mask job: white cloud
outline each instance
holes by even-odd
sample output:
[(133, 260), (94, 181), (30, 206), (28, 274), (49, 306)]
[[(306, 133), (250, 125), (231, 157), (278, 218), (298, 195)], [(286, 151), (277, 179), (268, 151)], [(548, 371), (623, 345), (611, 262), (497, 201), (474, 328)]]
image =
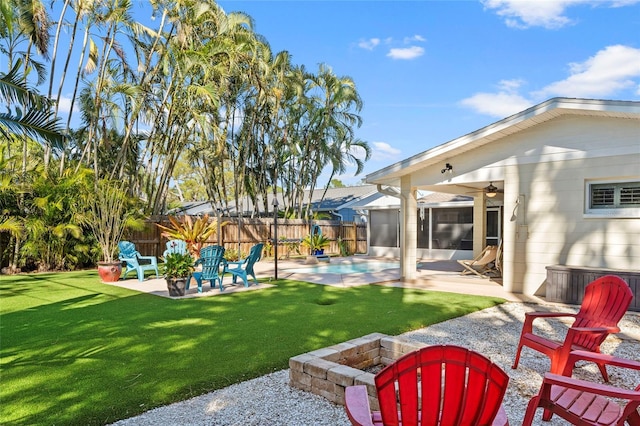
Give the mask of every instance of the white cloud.
[(462, 100), (461, 104), (474, 110), (479, 113), (501, 118), (506, 117), (523, 110), (531, 106), (533, 102), (516, 93), (523, 83), (521, 80), (505, 80), (500, 82), (498, 93), (478, 93), (468, 98)]
[(368, 50), (372, 50), (381, 43), (379, 38), (372, 38), (370, 39), (361, 41), (358, 43), (358, 47)]
[(415, 44), (427, 42), (425, 38), (418, 34), (417, 34), (403, 38), (402, 42), (389, 37), (382, 39), (376, 37), (360, 41), (356, 44), (360, 48), (372, 51), (377, 47), (382, 44), (391, 46), (400, 44), (401, 43), (405, 45), (412, 44), (411, 46), (405, 47), (391, 47), (386, 56), (394, 59), (407, 60), (411, 60), (424, 55), (424, 48), (415, 45)]
[(405, 37), (404, 39), (404, 43), (407, 44), (411, 43), (412, 42), (426, 42), (426, 39), (422, 36), (417, 34), (410, 37)]
[[(71, 97), (61, 96), (59, 100), (58, 107), (58, 112), (68, 114), (71, 110)], [(78, 111), (77, 105), (74, 112)]]
[(478, 93), (469, 98), (462, 100), (462, 104), (475, 110), (479, 113), (501, 118), (509, 116), (530, 107), (533, 104), (528, 100), (517, 94), (501, 93)]
[(393, 147), (385, 142), (372, 142), (371, 145), (372, 150), (371, 160), (378, 161), (387, 161), (390, 159), (398, 157), (401, 152), (400, 150)]
[(567, 79), (550, 84), (534, 94), (540, 97), (560, 96), (575, 97), (598, 97), (609, 96), (623, 90), (637, 88), (640, 83), (640, 49), (619, 45), (614, 45), (601, 50), (584, 62), (570, 64), (570, 75)]
[(507, 26), (515, 28), (543, 27), (550, 29), (561, 28), (574, 22), (569, 17), (565, 16), (565, 12), (569, 7), (584, 4), (602, 7), (619, 7), (628, 6), (640, 2), (640, 0), (546, 0), (542, 1), (522, 0), (482, 0), (483, 6), (487, 9), (491, 9), (496, 10), (497, 15), (503, 17)]
[(387, 56), (393, 59), (409, 60), (414, 59), (423, 55), (424, 53), (424, 48), (417, 46), (411, 46), (407, 48), (392, 48), (387, 54)]
[(551, 83), (539, 90), (532, 91), (526, 96), (519, 93), (524, 82), (520, 80), (505, 80), (500, 82), (498, 89), (495, 93), (481, 92), (462, 100), (461, 104), (483, 114), (499, 117), (505, 117), (523, 110), (537, 102), (556, 96), (578, 98), (602, 98), (611, 97), (623, 91), (630, 91), (640, 96), (640, 49), (621, 45), (613, 45), (605, 48), (583, 62), (569, 64), (570, 74), (568, 78)]

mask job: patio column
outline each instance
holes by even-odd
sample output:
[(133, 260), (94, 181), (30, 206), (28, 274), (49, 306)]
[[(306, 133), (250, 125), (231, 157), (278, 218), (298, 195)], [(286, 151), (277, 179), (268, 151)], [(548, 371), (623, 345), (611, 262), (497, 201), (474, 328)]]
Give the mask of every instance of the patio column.
[(473, 254), (474, 258), (480, 254), (485, 247), (486, 239), (486, 201), (485, 194), (483, 193), (474, 197), (473, 218)]
[(400, 249), (400, 272), (401, 280), (406, 281), (416, 280), (417, 272), (416, 262), (417, 258), (417, 204), (416, 189), (411, 186), (411, 175), (406, 175), (401, 178), (401, 208)]

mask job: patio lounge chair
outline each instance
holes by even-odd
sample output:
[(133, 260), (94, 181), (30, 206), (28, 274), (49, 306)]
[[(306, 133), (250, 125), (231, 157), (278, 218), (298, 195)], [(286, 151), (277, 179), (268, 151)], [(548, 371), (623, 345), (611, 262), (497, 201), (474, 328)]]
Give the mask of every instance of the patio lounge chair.
[[(575, 425), (591, 425), (595, 426), (614, 425), (624, 426), (625, 422), (631, 425), (640, 425), (640, 415), (638, 411), (640, 404), (640, 385), (633, 390), (620, 388), (568, 377), (546, 372), (539, 393), (530, 400), (523, 422), (523, 426), (531, 426), (536, 409), (542, 406), (544, 410), (542, 418), (547, 421), (555, 414)], [(567, 369), (569, 375), (576, 361), (583, 360), (629, 369), (640, 370), (640, 362), (586, 351), (575, 351), (570, 354)]]
[(141, 283), (144, 279), (144, 271), (151, 270), (155, 271), (156, 278), (159, 276), (157, 262), (157, 258), (154, 256), (142, 256), (136, 249), (134, 244), (128, 241), (122, 241), (118, 243), (119, 253), (119, 259), (124, 262), (126, 262), (126, 269), (122, 276), (123, 280), (130, 271), (136, 271), (138, 279)]
[[(225, 248), (221, 246), (214, 245), (202, 248), (200, 254), (200, 258), (195, 262), (195, 266), (202, 265), (202, 270), (194, 272), (192, 275), (196, 281), (198, 286), (198, 293), (202, 293), (202, 282), (208, 280), (212, 288), (214, 287), (216, 282), (218, 282), (221, 293), (224, 289), (222, 282), (222, 276), (219, 272), (219, 268), (224, 256)], [(186, 290), (190, 289), (189, 288), (190, 279), (187, 279)]]
[(254, 269), (254, 264), (260, 260), (264, 244), (260, 243), (252, 247), (249, 254), (245, 259), (235, 262), (231, 262), (223, 260), (224, 269), (223, 274), (228, 273), (232, 274), (234, 285), (239, 277), (242, 279), (245, 287), (249, 287), (248, 280), (248, 274), (252, 277), (257, 286), (259, 283), (256, 277)]
[(474, 260), (458, 260), (458, 263), (465, 268), (462, 272), (463, 275), (470, 274), (474, 274), (484, 278), (489, 278), (489, 274), (492, 272), (499, 272), (498, 265), (498, 256), (501, 255), (501, 242), (498, 246), (490, 245), (485, 248)]
[[(584, 296), (579, 312), (575, 313), (540, 312), (525, 312), (525, 319), (512, 368), (517, 368), (523, 346), (526, 346), (549, 357), (551, 362), (550, 372), (556, 374), (572, 375), (570, 371), (565, 371), (570, 352), (574, 349), (599, 353), (602, 342), (612, 333), (618, 333), (620, 330), (617, 324), (626, 312), (633, 298), (633, 294), (627, 283), (618, 276), (608, 275), (597, 279), (586, 286)], [(533, 333), (533, 323), (535, 319), (564, 318), (575, 318), (562, 341), (552, 340)], [(608, 375), (604, 363), (596, 362), (605, 381), (608, 381)]]
[(345, 390), (345, 409), (352, 424), (373, 426), (394, 425), (509, 425), (502, 403), (508, 384), (509, 377), (501, 368), (479, 353), (455, 345), (432, 345), (407, 354), (387, 366), (375, 376), (375, 386), (381, 411), (371, 411), (366, 385), (349, 386)]
[(174, 253), (185, 254), (187, 253), (187, 246), (186, 242), (182, 240), (175, 239), (173, 240), (169, 240), (166, 244), (166, 249), (163, 253), (163, 258), (166, 258), (168, 254)]

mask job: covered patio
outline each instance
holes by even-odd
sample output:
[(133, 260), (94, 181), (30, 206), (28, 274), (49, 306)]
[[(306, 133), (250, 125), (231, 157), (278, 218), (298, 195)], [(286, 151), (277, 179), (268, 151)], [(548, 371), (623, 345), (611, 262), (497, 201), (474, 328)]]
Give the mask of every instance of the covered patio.
[[(640, 260), (640, 223), (637, 219), (640, 203), (640, 188), (638, 136), (640, 132), (640, 102), (554, 98), (480, 129), (391, 165), (367, 176), (366, 181), (378, 185), (379, 191), (397, 196), (400, 202), (400, 274), (402, 282), (412, 282), (420, 278), (417, 262), (421, 255), (417, 248), (418, 222), (418, 190), (473, 196), (473, 256), (478, 255), (487, 244), (487, 211), (491, 208), (500, 208), (500, 235), (503, 251), (503, 284), (505, 293), (520, 293), (528, 295), (545, 295), (546, 267), (552, 265), (570, 265), (619, 270), (636, 270)], [(630, 286), (637, 287), (637, 282), (629, 282)], [(602, 198), (605, 192), (610, 198)]]

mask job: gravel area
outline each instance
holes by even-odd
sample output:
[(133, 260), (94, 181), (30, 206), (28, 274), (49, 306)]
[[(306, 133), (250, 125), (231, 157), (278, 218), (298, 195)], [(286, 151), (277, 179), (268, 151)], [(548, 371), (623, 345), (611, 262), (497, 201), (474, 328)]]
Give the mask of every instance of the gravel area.
[[(350, 425), (343, 407), (335, 405), (318, 396), (288, 387), (288, 370), (283, 370), (204, 395), (149, 411), (139, 416), (113, 423), (118, 426), (147, 425), (209, 425), (213, 426), (250, 425), (299, 426)], [(516, 303), (505, 304), (404, 334), (403, 336), (430, 344), (454, 344), (470, 348), (483, 354), (502, 367), (510, 376), (509, 388), (505, 397), (504, 404), (511, 425), (521, 424), (528, 400), (538, 391), (543, 375), (549, 368), (549, 359), (528, 348), (524, 348), (518, 369), (511, 369), (514, 355), (525, 312), (540, 310), (575, 312), (575, 307), (559, 305), (540, 305)], [(623, 332), (619, 335), (609, 337), (602, 346), (602, 352), (640, 361), (640, 313), (628, 313), (619, 324)], [(613, 385), (631, 389), (640, 384), (640, 372), (609, 368), (610, 380)], [(594, 365), (580, 364), (574, 371), (574, 377), (601, 383), (600, 373)], [(546, 321), (536, 320), (536, 330), (550, 336), (561, 335), (566, 326), (556, 321)], [(561, 425), (566, 423), (556, 417), (550, 422), (542, 422), (540, 418), (542, 410), (538, 410), (534, 424)]]

